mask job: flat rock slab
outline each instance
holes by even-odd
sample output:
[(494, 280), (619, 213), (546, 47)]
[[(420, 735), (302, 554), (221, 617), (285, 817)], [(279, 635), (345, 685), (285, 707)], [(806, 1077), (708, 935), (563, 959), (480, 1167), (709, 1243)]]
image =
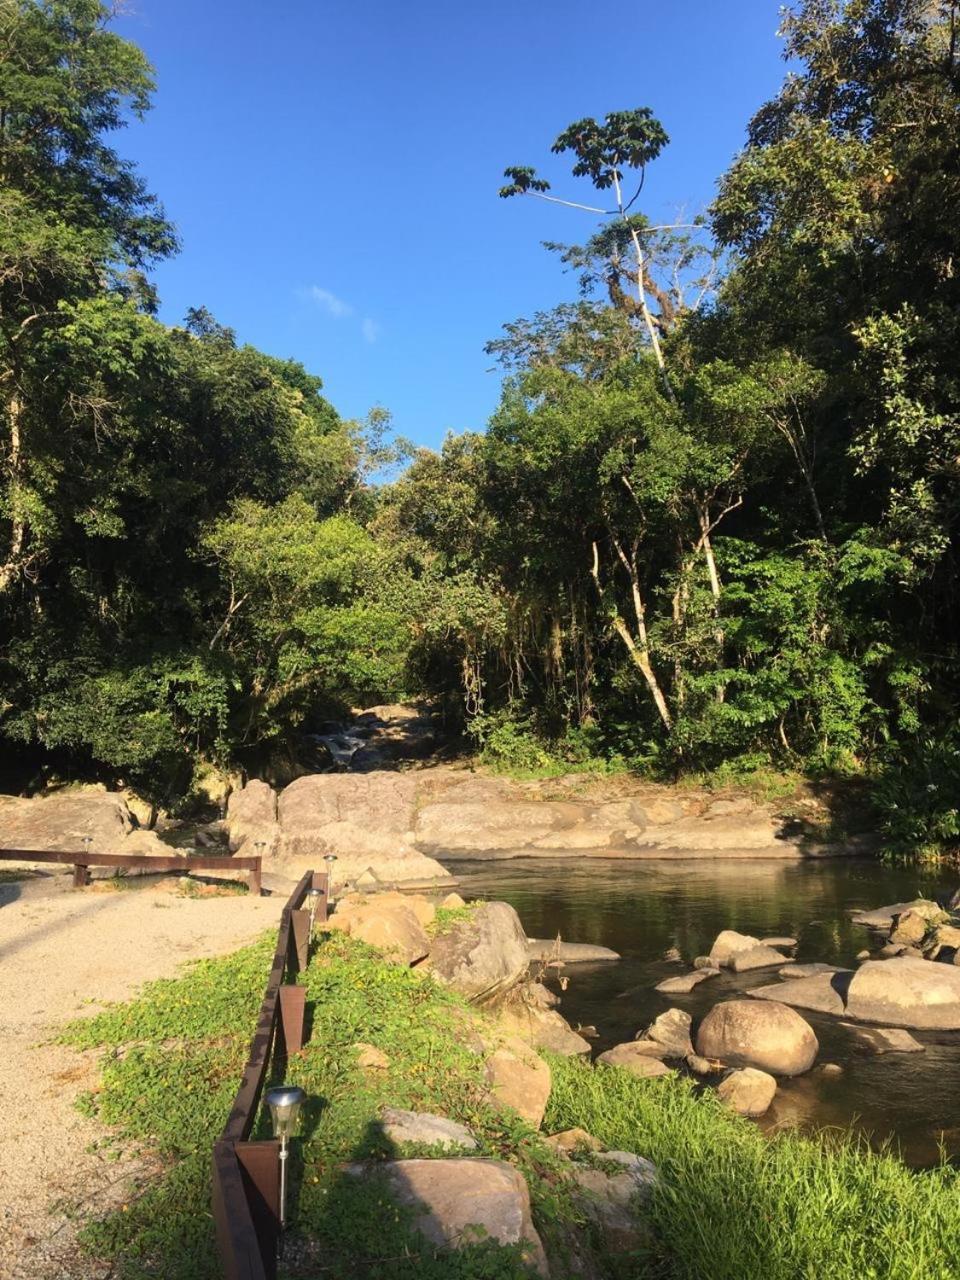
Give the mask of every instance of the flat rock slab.
[(812, 962), (810, 963), (792, 963), (785, 966), (779, 971), (778, 976), (783, 979), (794, 980), (841, 972), (852, 972), (835, 966), (820, 962)]
[(655, 990), (665, 994), (685, 994), (691, 992), (699, 983), (719, 975), (720, 971), (718, 968), (701, 968), (688, 974), (666, 979), (656, 985)]
[(383, 1107), (379, 1115), (384, 1135), (393, 1143), (409, 1143), (472, 1150), (477, 1149), (477, 1142), (466, 1126), (437, 1115), (411, 1111), (390, 1107)]
[(864, 962), (851, 978), (847, 995), (846, 1014), (854, 1019), (896, 1027), (939, 1030), (960, 1030), (960, 967), (904, 956), (887, 960)]
[(529, 959), (535, 961), (561, 960), (565, 963), (581, 963), (597, 961), (613, 961), (621, 959), (620, 954), (606, 947), (592, 944), (566, 942), (544, 939), (528, 939), (527, 944)]
[(785, 935), (781, 936), (777, 936), (767, 937), (760, 939), (761, 944), (766, 946), (789, 949), (798, 946), (798, 939)]
[(352, 1165), (346, 1167), (346, 1174), (360, 1178), (381, 1177), (394, 1200), (415, 1210), (414, 1227), (433, 1245), (452, 1249), (491, 1238), (502, 1245), (523, 1245), (529, 1263), (544, 1277), (548, 1274), (544, 1250), (531, 1218), (529, 1193), (525, 1180), (517, 1170), (505, 1162), (478, 1158), (429, 1160), (401, 1160), (375, 1165)]
[(784, 957), (782, 953), (773, 947), (761, 944), (757, 946), (738, 952), (731, 957), (730, 967), (735, 973), (748, 972), (752, 970), (763, 968), (770, 968), (783, 965)]
[(852, 912), (851, 917), (853, 923), (877, 929), (887, 929), (893, 924), (894, 918), (912, 910), (930, 919), (945, 918), (946, 914), (938, 904), (926, 899), (917, 899), (910, 902), (901, 902), (870, 910)]
[(840, 1025), (853, 1033), (858, 1043), (876, 1054), (883, 1054), (889, 1052), (922, 1052), (926, 1047), (918, 1041), (905, 1029), (864, 1026), (845, 1022)]
[[(843, 983), (837, 981), (837, 974), (826, 973), (805, 978), (795, 979), (753, 989), (745, 994), (755, 999), (773, 1001), (793, 1007), (840, 1016), (844, 1016), (847, 1011), (842, 991)], [(840, 975), (845, 983), (848, 970)]]
[(597, 1062), (623, 1069), (634, 1075), (645, 1078), (661, 1077), (675, 1074), (671, 1068), (658, 1057), (651, 1056), (644, 1052), (641, 1043), (634, 1041), (617, 1045), (598, 1056)]

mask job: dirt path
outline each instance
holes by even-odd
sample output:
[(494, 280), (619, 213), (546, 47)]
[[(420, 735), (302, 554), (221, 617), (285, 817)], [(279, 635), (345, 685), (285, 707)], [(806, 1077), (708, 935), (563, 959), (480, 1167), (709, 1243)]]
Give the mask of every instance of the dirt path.
[(285, 894), (255, 899), (245, 896), (187, 898), (146, 888), (122, 892), (73, 891), (66, 875), (0, 885), (0, 1280), (85, 1280), (110, 1274), (77, 1256), (74, 1225), (64, 1207), (121, 1203), (129, 1194), (132, 1183), (149, 1171), (142, 1165), (109, 1161), (89, 1147), (105, 1134), (95, 1121), (82, 1117), (73, 1104), (77, 1094), (96, 1083), (96, 1057), (46, 1042), (67, 1019), (94, 1011), (100, 1003), (126, 998), (146, 980), (172, 975), (185, 960), (234, 950), (277, 922)]

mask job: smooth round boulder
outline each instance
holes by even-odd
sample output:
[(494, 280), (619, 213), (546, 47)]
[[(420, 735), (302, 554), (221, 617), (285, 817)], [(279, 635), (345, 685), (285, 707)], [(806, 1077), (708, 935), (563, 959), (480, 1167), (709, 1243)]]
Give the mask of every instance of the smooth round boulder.
[(755, 1117), (762, 1116), (769, 1109), (777, 1090), (776, 1080), (769, 1073), (753, 1068), (743, 1068), (732, 1071), (719, 1085), (717, 1091), (718, 1097), (733, 1110), (744, 1116)]
[(794, 1009), (778, 1001), (730, 1000), (713, 1007), (701, 1022), (696, 1035), (696, 1051), (701, 1057), (720, 1060), (729, 1066), (755, 1067), (775, 1075), (794, 1076), (810, 1070), (820, 1047), (812, 1028)]

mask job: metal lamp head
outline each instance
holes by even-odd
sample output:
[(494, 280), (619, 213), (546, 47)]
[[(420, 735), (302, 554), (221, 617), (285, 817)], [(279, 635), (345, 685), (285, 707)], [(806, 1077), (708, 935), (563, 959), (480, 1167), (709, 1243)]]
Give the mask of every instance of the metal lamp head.
[(310, 900), (311, 898), (311, 905), (315, 905), (323, 895), (323, 891), (320, 889), (312, 886), (308, 891), (307, 895)]
[(337, 859), (337, 855), (331, 854), (333, 853), (329, 853), (324, 856), (324, 860), (328, 865), (328, 866), (332, 871), (332, 865)]
[(301, 1107), (306, 1098), (305, 1090), (296, 1086), (279, 1086), (266, 1091), (265, 1100), (271, 1114), (274, 1136), (283, 1141), (292, 1136), (297, 1124)]

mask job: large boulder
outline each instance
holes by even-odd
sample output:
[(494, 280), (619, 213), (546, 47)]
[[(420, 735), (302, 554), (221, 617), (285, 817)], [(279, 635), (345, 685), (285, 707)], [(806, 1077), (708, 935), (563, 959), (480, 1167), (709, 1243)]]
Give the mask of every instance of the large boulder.
[[(251, 779), (243, 789), (232, 792), (229, 798), (226, 817), (230, 850), (249, 856), (260, 852), (271, 856), (276, 854), (280, 835), (277, 795), (271, 786), (259, 779)], [(262, 850), (256, 847), (263, 844)]]
[(381, 1177), (391, 1198), (414, 1211), (413, 1227), (435, 1247), (454, 1249), (489, 1238), (503, 1245), (521, 1245), (528, 1263), (542, 1276), (549, 1274), (543, 1247), (532, 1221), (529, 1192), (524, 1178), (515, 1168), (499, 1160), (464, 1158), (399, 1160), (376, 1165), (348, 1165), (347, 1174), (366, 1180)]
[(417, 912), (413, 906), (403, 901), (401, 895), (385, 894), (369, 896), (353, 895), (339, 902), (327, 928), (341, 931), (384, 952), (386, 958), (402, 965), (414, 964), (428, 955), (431, 943)]
[(140, 830), (123, 795), (99, 790), (66, 790), (30, 799), (0, 797), (0, 848), (77, 853), (84, 852), (83, 838), (90, 837), (90, 854), (170, 855), (173, 851), (153, 832)]
[(744, 999), (723, 1002), (709, 1011), (698, 1028), (696, 1039), (696, 1054), (709, 1059), (718, 1059), (731, 1066), (756, 1067), (775, 1075), (795, 1076), (806, 1071), (814, 1064), (819, 1045), (812, 1028), (795, 1010), (781, 1003)]
[(433, 939), (431, 953), (426, 965), (438, 979), (475, 1002), (483, 1002), (503, 993), (523, 979), (528, 967), (527, 940), (516, 912), (508, 903), (488, 902), (477, 905), (466, 918), (458, 920), (446, 931)]
[(417, 785), (411, 774), (376, 772), (365, 774), (317, 774), (296, 779), (280, 793), (278, 804), (280, 831), (278, 862), (294, 878), (308, 868), (320, 868), (324, 854), (335, 854), (334, 881), (339, 885), (358, 880), (369, 868), (381, 884), (432, 885), (452, 882), (449, 872), (414, 848), (412, 833)]
[(958, 967), (906, 956), (880, 961), (867, 961), (859, 967), (850, 980), (846, 1003), (846, 1015), (855, 1019), (897, 1027), (943, 1030), (960, 1030), (960, 971)]
[(657, 1168), (644, 1158), (625, 1152), (601, 1152), (596, 1159), (606, 1167), (576, 1165), (572, 1172), (575, 1185), (574, 1200), (581, 1212), (600, 1234), (607, 1252), (614, 1256), (635, 1251), (650, 1241), (650, 1227), (640, 1211), (652, 1196), (657, 1180)]
[(773, 1076), (763, 1071), (750, 1067), (733, 1070), (718, 1086), (717, 1094), (726, 1105), (742, 1115), (756, 1117), (763, 1115), (769, 1108), (777, 1091), (777, 1083)]
[(424, 805), (417, 816), (415, 838), (418, 849), (431, 854), (485, 854), (523, 850), (553, 833), (564, 832), (568, 840), (584, 822), (587, 812), (584, 806), (570, 803), (532, 800), (493, 800), (489, 801), (446, 799), (440, 803)]
[(931, 900), (923, 899), (916, 899), (910, 902), (900, 902), (870, 910), (857, 910), (852, 912), (852, 922), (878, 929), (888, 929), (893, 925), (895, 918), (910, 910), (930, 921), (938, 923), (948, 919), (947, 914), (939, 904)]

